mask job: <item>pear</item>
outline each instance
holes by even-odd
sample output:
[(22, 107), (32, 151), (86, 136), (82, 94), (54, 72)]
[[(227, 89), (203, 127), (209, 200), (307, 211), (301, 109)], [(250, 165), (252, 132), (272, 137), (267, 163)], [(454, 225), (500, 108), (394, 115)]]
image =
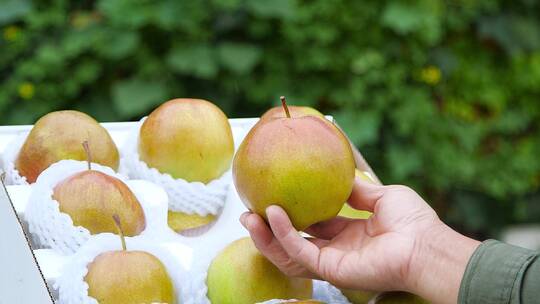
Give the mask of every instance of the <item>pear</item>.
[(385, 292), (377, 296), (375, 303), (378, 304), (429, 304), (428, 301), (416, 295), (410, 293), (404, 292)]
[(144, 122), (140, 129), (139, 148), (140, 159), (150, 167), (155, 168), (160, 172), (169, 174), (174, 178), (181, 178), (190, 182), (197, 181), (206, 183), (221, 176), (229, 168), (234, 151), (234, 146), (231, 128), (226, 115), (215, 105), (205, 100), (197, 99), (174, 99), (164, 103), (152, 112)]
[[(144, 303), (166, 303), (171, 304), (175, 303), (175, 298), (173, 285), (165, 267), (161, 261), (153, 255), (147, 252), (141, 251), (127, 251), (123, 234), (120, 232), (123, 250), (105, 252), (97, 256), (88, 266), (88, 271), (84, 279), (88, 286), (88, 295), (94, 298), (101, 304), (121, 304)], [(119, 217), (115, 217), (115, 221), (118, 221), (118, 230), (123, 231), (120, 227)]]
[[(288, 106), (289, 113), (291, 117), (295, 118), (309, 115), (324, 118), (324, 115), (317, 110), (313, 108), (305, 106)], [(286, 118), (286, 113), (284, 112), (282, 107), (273, 107), (264, 113), (261, 117), (261, 121), (267, 120), (275, 118)]]
[[(362, 210), (358, 210), (351, 207), (347, 204), (344, 204), (338, 215), (344, 217), (356, 219), (365, 219), (369, 218), (372, 214), (371, 212)], [(355, 177), (357, 177), (361, 179), (362, 180), (373, 183), (374, 182), (372, 178), (368, 175), (365, 173), (357, 169), (355, 169)]]
[(346, 298), (353, 304), (368, 304), (369, 301), (374, 297), (375, 297), (376, 293), (364, 291), (356, 290), (345, 289), (341, 289), (341, 291)]
[[(82, 226), (89, 230), (91, 234), (96, 234), (106, 232), (116, 232), (116, 227), (110, 219), (113, 214), (117, 214), (123, 219), (126, 236), (134, 236), (140, 234), (144, 229), (146, 225), (145, 216), (142, 208), (138, 200), (125, 183), (114, 177), (101, 172), (91, 169), (90, 160), (90, 155), (88, 158), (88, 170), (77, 173), (65, 179), (56, 185), (53, 190), (53, 197), (59, 204), (59, 210), (64, 213), (68, 214), (71, 218), (75, 226)], [(84, 145), (89, 151), (87, 143), (82, 145)]]
[(304, 304), (324, 304), (326, 303), (322, 302), (315, 300), (310, 299), (310, 300), (288, 301), (279, 302), (284, 304), (287, 303)]
[(308, 279), (287, 277), (275, 266), (262, 255), (258, 251), (250, 238), (246, 237), (235, 241), (230, 244), (214, 258), (208, 270), (207, 284), (208, 288), (208, 297), (213, 304), (250, 304), (275, 299), (309, 299), (312, 295), (312, 281)]
[(212, 214), (208, 214), (207, 216), (201, 216), (197, 214), (188, 214), (183, 212), (177, 211), (172, 211), (168, 210), (168, 226), (175, 231), (180, 233), (185, 230), (192, 229), (207, 225), (214, 221), (216, 217)]
[(350, 145), (347, 139), (339, 129), (326, 119), (312, 116), (291, 117), (283, 97), (283, 107), (286, 114), (286, 118), (276, 118), (258, 122), (249, 132), (238, 149), (233, 162), (233, 178), (238, 194), (248, 209), (266, 218), (265, 209), (272, 204), (280, 205), (287, 213), (296, 229), (302, 230), (317, 222), (327, 220), (336, 216), (349, 196), (353, 188), (355, 163)]
[(95, 162), (112, 168), (117, 171), (119, 162), (119, 154), (116, 146), (106, 129), (101, 126), (98, 122), (91, 117), (81, 112), (75, 111), (67, 110), (63, 111), (52, 112), (40, 118), (35, 124), (25, 141), (19, 152), (15, 162), (15, 166), (21, 176), (24, 176), (29, 183), (34, 183), (41, 172), (48, 168), (50, 165), (63, 159), (86, 160), (85, 152), (79, 144), (86, 140), (92, 144), (92, 153)]

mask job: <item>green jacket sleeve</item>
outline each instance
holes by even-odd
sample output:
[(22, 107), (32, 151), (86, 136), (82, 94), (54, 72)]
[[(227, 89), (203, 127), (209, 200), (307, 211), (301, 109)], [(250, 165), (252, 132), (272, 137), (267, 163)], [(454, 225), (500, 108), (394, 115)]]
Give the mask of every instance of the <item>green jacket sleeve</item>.
[(489, 240), (482, 243), (473, 254), (467, 266), (460, 288), (458, 302), (464, 304), (519, 304), (540, 303), (540, 262), (539, 253), (493, 240)]

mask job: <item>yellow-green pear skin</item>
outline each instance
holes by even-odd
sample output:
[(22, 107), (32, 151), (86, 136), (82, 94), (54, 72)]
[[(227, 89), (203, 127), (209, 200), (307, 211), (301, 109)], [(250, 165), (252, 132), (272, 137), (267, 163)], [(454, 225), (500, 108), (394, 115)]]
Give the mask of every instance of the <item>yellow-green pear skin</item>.
[(225, 114), (215, 105), (209, 101), (198, 99), (174, 99), (164, 103), (152, 112), (144, 122), (140, 129), (139, 146), (140, 159), (150, 167), (155, 168), (162, 173), (170, 174), (174, 178), (181, 178), (190, 182), (197, 181), (206, 183), (219, 177), (229, 169), (234, 151), (234, 146), (231, 127)]
[(160, 260), (151, 254), (143, 251), (123, 251), (111, 251), (100, 254), (88, 265), (88, 272), (84, 279), (88, 285), (88, 295), (94, 298), (101, 304), (122, 304), (145, 303), (165, 303), (172, 304), (176, 303), (173, 284), (165, 267)]
[[(291, 117), (295, 118), (309, 115), (324, 118), (324, 115), (317, 110), (311, 107), (303, 106), (287, 106), (290, 113)], [(261, 116), (261, 121), (267, 120), (275, 118), (285, 118), (286, 116), (285, 111), (284, 113), (283, 107), (279, 106), (278, 107), (274, 107), (270, 109)]]
[[(344, 204), (338, 215), (344, 217), (356, 219), (365, 219), (369, 218), (372, 214), (371, 212), (362, 210), (358, 210), (351, 207), (347, 204)], [(357, 169), (355, 169), (355, 177), (359, 178), (362, 180), (373, 183), (373, 180), (365, 173)], [(355, 304), (357, 303), (352, 303)]]
[(144, 230), (146, 223), (144, 212), (138, 200), (128, 187), (120, 180), (114, 177), (98, 171), (92, 170), (86, 170), (75, 174), (65, 179), (55, 186), (53, 190), (53, 197), (59, 204), (60, 211), (69, 215), (75, 226), (81, 226), (87, 228), (91, 234), (96, 234), (106, 232), (117, 233), (117, 228), (112, 218), (116, 213), (122, 222), (124, 234), (128, 236), (134, 236), (139, 234)]
[(305, 300), (295, 301), (291, 301), (287, 300), (289, 301), (279, 302), (284, 304), (287, 303), (304, 304), (325, 304), (325, 302), (323, 302), (315, 300)]
[(208, 290), (208, 297), (212, 304), (251, 304), (273, 299), (310, 299), (312, 295), (312, 281), (308, 279), (287, 277), (258, 251), (250, 238), (242, 238), (231, 243), (214, 258), (208, 270), (207, 284)]
[(201, 216), (197, 214), (190, 214), (178, 211), (172, 211), (168, 210), (168, 226), (173, 230), (177, 232), (181, 232), (185, 230), (192, 229), (204, 226), (209, 224), (215, 220), (215, 215), (210, 214), (205, 216)]
[(248, 209), (266, 218), (265, 209), (274, 204), (281, 206), (287, 213), (296, 229), (303, 230), (313, 224), (335, 217), (349, 197), (353, 187), (355, 163), (349, 142), (340, 130), (327, 120), (312, 116), (304, 116), (296, 118), (279, 118), (257, 123), (249, 132), (238, 149), (233, 162), (233, 178), (238, 194)]
[(378, 304), (429, 304), (430, 302), (416, 295), (410, 293), (404, 292), (385, 292), (377, 296), (375, 303)]
[(40, 118), (33, 127), (20, 150), (14, 165), (21, 176), (24, 176), (29, 183), (34, 183), (41, 172), (47, 169), (50, 165), (63, 159), (86, 160), (87, 156), (82, 144), (86, 140), (89, 144), (92, 161), (117, 170), (119, 163), (119, 154), (116, 146), (106, 129), (91, 117), (81, 112), (69, 110), (52, 112)]
[(372, 292), (362, 291), (359, 290), (341, 289), (341, 291), (346, 298), (353, 304), (368, 304), (369, 301), (376, 296), (376, 293)]

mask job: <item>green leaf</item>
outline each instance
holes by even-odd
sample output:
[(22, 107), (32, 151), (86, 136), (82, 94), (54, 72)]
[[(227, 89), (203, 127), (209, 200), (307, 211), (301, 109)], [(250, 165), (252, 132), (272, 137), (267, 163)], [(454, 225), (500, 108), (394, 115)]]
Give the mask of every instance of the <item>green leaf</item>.
[(428, 42), (436, 42), (441, 36), (441, 16), (442, 6), (440, 0), (418, 0), (414, 1), (392, 1), (385, 7), (382, 18), (382, 24), (392, 29), (398, 33), (403, 35), (412, 33), (416, 33)]
[(257, 63), (261, 55), (261, 50), (258, 48), (251, 45), (235, 43), (223, 43), (218, 48), (218, 54), (221, 64), (225, 66), (228, 69), (236, 73), (241, 74), (245, 74), (251, 71)]
[(18, 19), (28, 13), (32, 10), (32, 3), (27, 0), (4, 0), (0, 5), (0, 25), (12, 22)]
[(136, 32), (126, 31), (113, 31), (107, 31), (103, 40), (100, 40), (99, 44), (95, 46), (96, 50), (105, 57), (111, 59), (119, 59), (127, 56), (134, 52), (139, 44), (139, 38)]
[(155, 81), (147, 81), (140, 79), (131, 79), (125, 81), (119, 82), (114, 85), (112, 94), (114, 106), (124, 118), (130, 118), (144, 113), (156, 105), (161, 103), (167, 98), (167, 91), (166, 87), (163, 83)]
[(258, 16), (263, 17), (278, 17), (286, 18), (291, 17), (294, 13), (295, 9), (295, 5), (294, 1), (290, 0), (275, 0), (271, 1), (263, 0), (248, 0), (246, 4), (249, 11)]
[(207, 45), (201, 44), (200, 45), (180, 46), (175, 47), (169, 54), (167, 58), (168, 65), (174, 70), (180, 73), (205, 78), (210, 78), (217, 74), (218, 68), (217, 59), (214, 50)]
[(342, 128), (353, 143), (359, 146), (373, 142), (377, 139), (378, 131), (380, 123), (380, 118), (377, 112), (373, 111), (361, 111), (350, 109), (345, 109), (339, 112), (338, 112), (333, 115), (336, 121)]
[(395, 145), (389, 149), (388, 153), (385, 155), (388, 163), (388, 167), (393, 169), (391, 172), (395, 180), (404, 180), (414, 173), (421, 170), (422, 161), (419, 154), (417, 150), (414, 149), (414, 146), (403, 146)]
[(98, 9), (113, 24), (125, 26), (133, 28), (138, 28), (150, 23), (155, 14), (156, 6), (153, 6), (150, 1), (138, 1), (135, 3), (130, 0), (101, 0), (96, 5)]
[(524, 50), (536, 50), (540, 48), (540, 23), (536, 20), (532, 18), (502, 14), (502, 15), (486, 17), (479, 20), (479, 26), (478, 30), (481, 37), (493, 39), (509, 53), (513, 53)]

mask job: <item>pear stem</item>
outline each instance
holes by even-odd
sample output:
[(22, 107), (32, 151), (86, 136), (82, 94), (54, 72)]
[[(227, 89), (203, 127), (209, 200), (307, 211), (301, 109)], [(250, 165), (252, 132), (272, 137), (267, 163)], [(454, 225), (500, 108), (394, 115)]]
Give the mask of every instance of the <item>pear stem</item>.
[(127, 250), (126, 245), (125, 238), (122, 227), (121, 226), (121, 222), (119, 216), (116, 214), (115, 213), (112, 217), (118, 230), (119, 235), (121, 239), (122, 247), (123, 251), (125, 251)]
[(287, 106), (286, 101), (284, 96), (281, 96), (280, 99), (283, 107), (286, 114), (287, 119), (288, 118), (291, 118), (289, 110)]
[(92, 159), (90, 150), (88, 141), (84, 141), (82, 144), (86, 154), (87, 160), (88, 170), (91, 170), (91, 165)]

